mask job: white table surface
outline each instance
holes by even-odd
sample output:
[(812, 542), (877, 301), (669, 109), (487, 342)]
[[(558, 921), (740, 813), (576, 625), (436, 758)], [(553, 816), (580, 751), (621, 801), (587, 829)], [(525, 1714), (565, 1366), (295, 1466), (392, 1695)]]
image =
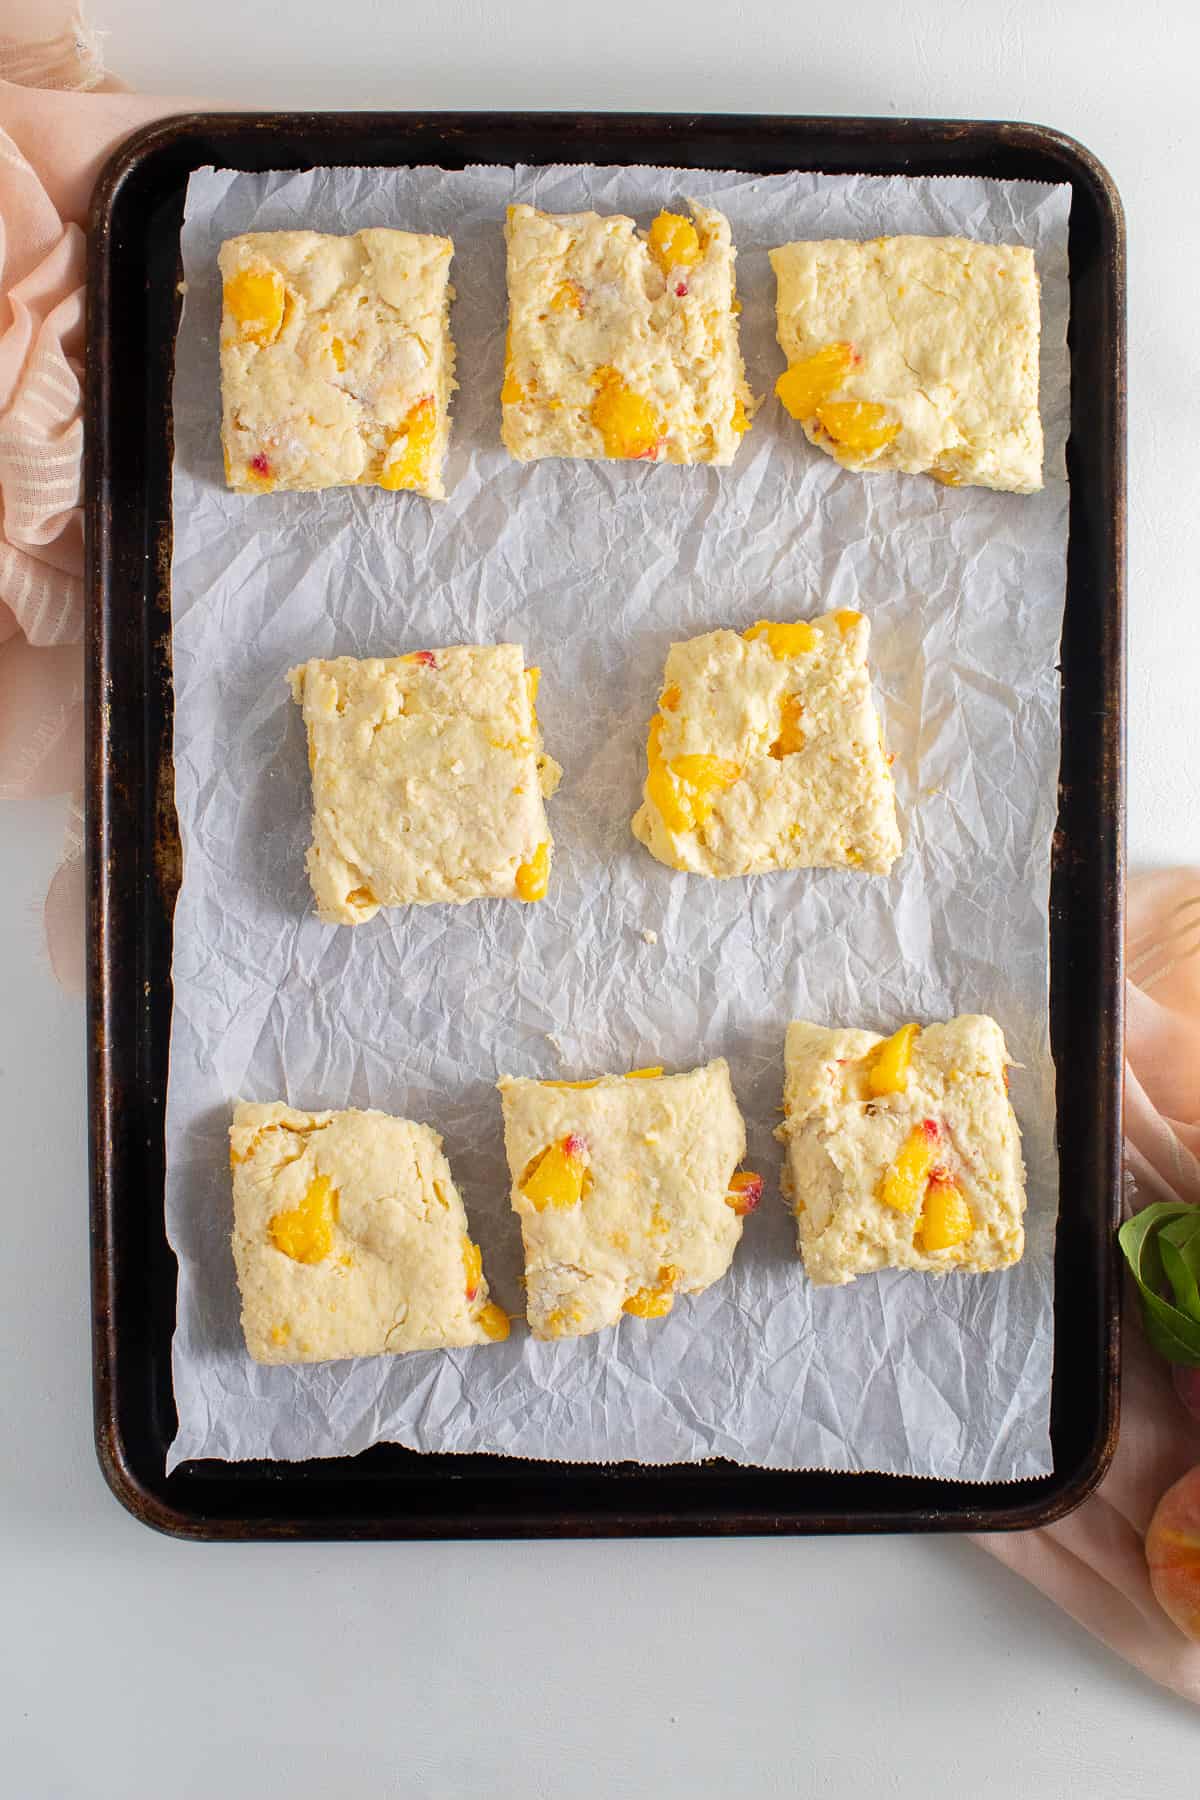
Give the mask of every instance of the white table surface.
[[(0, 805), (0, 1114), (6, 1247), (0, 1262), (0, 1721), (5, 1793), (15, 1800), (274, 1800), (487, 1795), (545, 1797), (788, 1795), (1119, 1800), (1192, 1791), (1200, 1719), (1132, 1674), (1038, 1596), (967, 1543), (949, 1540), (190, 1547), (155, 1536), (123, 1514), (104, 1487), (91, 1449), (82, 1006), (57, 992), (40, 947), (40, 901), (57, 852), (61, 805)], [(656, 108), (1009, 117), (1050, 123), (1082, 138), (1107, 164), (1124, 192), (1131, 246), (1131, 850), (1137, 862), (1200, 860), (1200, 711), (1195, 702), (1193, 521), (1198, 510), (1196, 292), (1200, 284), (1200, 219), (1189, 186), (1200, 152), (1195, 76), (1200, 24), (1193, 0), (1011, 0), (991, 8), (944, 0), (812, 0), (804, 7), (722, 0), (611, 0), (594, 11), (520, 0), (504, 6), (445, 0), (427, 11), (393, 0), (291, 0), (285, 9), (238, 0), (94, 0), (112, 66), (137, 87), (279, 106)]]

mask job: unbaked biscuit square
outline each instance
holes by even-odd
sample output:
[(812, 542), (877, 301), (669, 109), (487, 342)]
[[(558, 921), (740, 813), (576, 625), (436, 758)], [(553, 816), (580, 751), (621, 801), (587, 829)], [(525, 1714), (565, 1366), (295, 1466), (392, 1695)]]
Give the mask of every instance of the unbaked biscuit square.
[(650, 1320), (669, 1313), (677, 1294), (700, 1292), (725, 1275), (742, 1232), (742, 1217), (758, 1203), (762, 1185), (758, 1176), (734, 1173), (745, 1151), (745, 1132), (724, 1059), (676, 1076), (652, 1069), (576, 1082), (505, 1078), (500, 1081), (514, 1209), (520, 1218), (525, 1251), (527, 1317), (534, 1337), (544, 1339), (587, 1335), (619, 1321), (623, 1313)]
[(316, 490), (355, 483), (443, 498), (442, 468), (448, 432), (455, 352), (449, 333), (451, 239), (388, 229), (367, 229), (346, 237), (296, 231), (245, 234), (226, 241), (218, 252), (224, 300), (220, 336), (225, 467), (228, 486), (246, 494), (280, 489)]
[(809, 1278), (814, 1284), (846, 1284), (859, 1275), (889, 1267), (938, 1273), (996, 1271), (1020, 1261), (1024, 1246), (1025, 1182), (1018, 1125), (1007, 1092), (1008, 1053), (1000, 1026), (986, 1015), (964, 1015), (940, 1024), (903, 1026), (888, 1039), (868, 1031), (794, 1022), (788, 1027), (785, 1055), (785, 1119), (776, 1134), (787, 1146), (784, 1185), (795, 1211), (799, 1249)]
[(945, 483), (1030, 493), (1042, 487), (1043, 437), (1039, 413), (1040, 297), (1034, 254), (1024, 246), (986, 244), (963, 238), (902, 236), (867, 241), (831, 240), (790, 243), (770, 252), (777, 279), (777, 333), (790, 366), (775, 389), (810, 441), (848, 468), (928, 473)]
[(233, 1250), (242, 1301), (242, 1322), (248, 1352), (259, 1363), (299, 1363), (478, 1344), (508, 1337), (508, 1316), (489, 1298), (479, 1250), (469, 1237), (466, 1215), (438, 1135), (429, 1127), (375, 1111), (305, 1112), (277, 1103), (236, 1105), (229, 1136), (234, 1208)]
[(658, 711), (650, 726), (643, 802), (632, 822), (633, 832), (657, 859), (675, 868), (722, 879), (787, 868), (843, 866), (887, 874), (901, 848), (889, 762), (871, 695), (868, 663), (869, 623), (859, 612), (845, 609), (809, 621), (760, 622), (741, 634), (722, 629), (670, 646)]
[(384, 907), (502, 897), (539, 901), (546, 893), (552, 844), (544, 804), (561, 776), (558, 765), (543, 752), (535, 704), (539, 670), (525, 668), (521, 646), (506, 644), (424, 650), (389, 659), (314, 659), (290, 671), (289, 680), (307, 727), (314, 821), (307, 865), (319, 916), (328, 923), (360, 924)]
[(509, 207), (506, 228), (509, 308), (509, 334), (502, 396), (502, 439), (512, 455), (522, 461), (546, 457), (621, 459), (726, 465), (732, 462), (754, 409), (739, 346), (732, 237), (728, 221), (719, 211), (690, 202), (692, 217), (663, 212), (644, 235), (629, 217), (591, 213), (552, 215), (522, 204)]

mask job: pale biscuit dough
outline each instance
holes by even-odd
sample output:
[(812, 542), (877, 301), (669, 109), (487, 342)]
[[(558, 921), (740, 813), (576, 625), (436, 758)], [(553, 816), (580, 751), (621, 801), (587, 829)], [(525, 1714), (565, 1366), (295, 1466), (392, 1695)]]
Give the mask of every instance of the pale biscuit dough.
[(810, 646), (779, 655), (766, 632), (753, 638), (723, 629), (670, 646), (658, 716), (652, 723), (644, 801), (631, 823), (634, 835), (668, 866), (719, 878), (779, 869), (843, 865), (885, 874), (901, 851), (893, 784), (871, 695), (867, 658), (870, 625), (863, 615), (846, 609), (801, 624), (768, 627), (778, 649), (786, 651), (797, 634)]
[(899, 424), (899, 433), (875, 450), (870, 439), (855, 447), (853, 419), (833, 414), (833, 428), (850, 434), (844, 444), (814, 415), (801, 419), (808, 439), (849, 468), (930, 473), (949, 483), (1028, 493), (1042, 487), (1043, 434), (1038, 410), (1040, 313), (1038, 276), (1032, 251), (1022, 246), (992, 245), (961, 238), (903, 236), (862, 242), (835, 240), (790, 243), (770, 252), (777, 279), (777, 332), (791, 367), (841, 344), (853, 357), (825, 398), (836, 406), (857, 401), (879, 408), (883, 430)]
[[(941, 1273), (995, 1271), (1016, 1263), (1023, 1253), (1024, 1174), (1018, 1125), (1006, 1091), (1007, 1048), (1000, 1027), (988, 1016), (968, 1015), (925, 1027), (915, 1039), (905, 1091), (874, 1096), (869, 1087), (870, 1054), (884, 1041), (876, 1033), (794, 1022), (788, 1027), (785, 1056), (785, 1121), (775, 1133), (787, 1146), (784, 1186), (794, 1206), (800, 1250), (809, 1279), (816, 1284), (845, 1284), (860, 1274), (890, 1267)], [(881, 1199), (882, 1181), (913, 1131), (929, 1120), (935, 1127), (935, 1164), (957, 1187), (970, 1212), (971, 1234), (955, 1246), (930, 1252), (921, 1246), (922, 1199), (907, 1213)]]
[(410, 490), (442, 499), (442, 466), (448, 434), (455, 351), (449, 331), (451, 239), (394, 230), (367, 229), (346, 237), (304, 231), (251, 233), (225, 241), (219, 253), (224, 299), (221, 332), (223, 435), (227, 481), (236, 491), (258, 493), (281, 489), (317, 490), (351, 483)]
[(230, 1135), (234, 1214), (233, 1249), (242, 1301), (242, 1321), (248, 1352), (259, 1363), (296, 1363), (479, 1344), (508, 1336), (507, 1316), (490, 1301), (475, 1246), (470, 1243), (466, 1214), (436, 1133), (429, 1127), (373, 1111), (301, 1112), (280, 1103), (235, 1105)]
[[(694, 225), (673, 214), (686, 229), (683, 240), (667, 237), (655, 255), (653, 226), (648, 239), (628, 216), (587, 214), (551, 215), (522, 204), (510, 207), (506, 226), (510, 332), (503, 394), (502, 440), (514, 457), (629, 457), (685, 463), (731, 464), (754, 408), (739, 347), (733, 245), (728, 221), (719, 211), (690, 202)], [(677, 244), (699, 260), (672, 266), (670, 258)]]
[[(724, 1059), (687, 1073), (645, 1078), (607, 1075), (590, 1084), (570, 1085), (509, 1077), (500, 1081), (514, 1209), (520, 1217), (525, 1250), (527, 1317), (535, 1338), (582, 1336), (618, 1322), (624, 1310), (655, 1318), (669, 1310), (675, 1293), (699, 1292), (724, 1276), (741, 1235), (742, 1219), (730, 1199), (730, 1181), (745, 1149), (745, 1132)], [(585, 1170), (581, 1195), (572, 1204), (536, 1206), (522, 1189), (535, 1158), (574, 1136)]]
[(536, 671), (526, 671), (520, 645), (452, 647), (386, 659), (311, 660), (288, 673), (307, 726), (313, 797), (313, 834), (307, 864), (319, 916), (328, 923), (361, 924), (382, 906), (463, 901), (489, 896), (540, 899), (546, 890), (551, 843), (543, 799), (556, 788), (561, 770), (543, 751), (534, 702)]

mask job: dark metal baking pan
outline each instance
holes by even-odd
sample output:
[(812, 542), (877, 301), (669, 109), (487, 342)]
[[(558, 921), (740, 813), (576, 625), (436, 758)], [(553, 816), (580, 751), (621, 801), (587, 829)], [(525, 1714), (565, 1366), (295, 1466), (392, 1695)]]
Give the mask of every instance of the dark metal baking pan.
[[(1125, 252), (1121, 204), (1107, 172), (1075, 141), (1039, 126), (977, 122), (774, 117), (362, 113), (177, 117), (137, 133), (111, 160), (96, 189), (91, 220), (87, 363), (89, 1060), (96, 1445), (103, 1470), (120, 1502), (149, 1525), (198, 1539), (1017, 1529), (1061, 1516), (1088, 1493), (1106, 1467), (1116, 1436), (1119, 1308), (1115, 1253), (1121, 1143), (1125, 508)], [(171, 1004), (172, 913), (181, 869), (171, 764), (170, 550), (171, 372), (178, 306), (179, 232), (188, 175), (203, 164), (249, 169), (556, 160), (788, 171), (985, 175), (1069, 183), (1072, 397), (1068, 587), (1063, 647), (1063, 747), (1050, 914), (1052, 1039), (1057, 1061), (1062, 1210), (1058, 1229), (1052, 1475), (1016, 1484), (981, 1484), (856, 1474), (757, 1471), (722, 1462), (666, 1467), (575, 1465), (414, 1453), (383, 1445), (355, 1457), (296, 1464), (193, 1462), (163, 1473), (175, 1422), (170, 1366), (177, 1270), (164, 1231), (164, 1111)]]

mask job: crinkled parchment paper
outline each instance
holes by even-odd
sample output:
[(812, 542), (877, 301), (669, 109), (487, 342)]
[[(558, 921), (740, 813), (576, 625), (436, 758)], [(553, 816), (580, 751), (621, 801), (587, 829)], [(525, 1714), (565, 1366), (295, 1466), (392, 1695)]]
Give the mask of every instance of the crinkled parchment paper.
[[(1047, 1473), (1056, 1166), (1047, 1004), (1047, 890), (1059, 754), (1058, 648), (1065, 585), (1068, 189), (981, 180), (771, 177), (636, 168), (198, 172), (190, 182), (183, 242), (187, 288), (176, 369), (173, 572), (176, 794), (185, 854), (174, 941), (174, 1004), (167, 1127), (167, 1225), (180, 1265), (173, 1376), (181, 1426), (170, 1459), (331, 1456), (390, 1439), (421, 1450), (663, 1462), (722, 1456), (749, 1463), (1007, 1481)], [(780, 368), (767, 247), (795, 237), (953, 232), (1034, 246), (1044, 287), (1042, 402), (1049, 449), (1046, 491), (1030, 498), (838, 470), (769, 399), (731, 470), (510, 460), (497, 438), (506, 310), (501, 222), (508, 201), (652, 214), (691, 195), (717, 203), (733, 220), (749, 377), (768, 396)], [(519, 1324), (507, 1345), (288, 1369), (255, 1367), (243, 1351), (231, 1250), (226, 1128), (235, 1098), (285, 1099), (304, 1108), (377, 1107), (432, 1123), (442, 1134), (498, 1299), (521, 1311), (519, 1225), (509, 1209), (496, 1078), (502, 1072), (567, 1078), (655, 1063), (684, 1068), (726, 1055), (767, 1192), (724, 1281), (652, 1326), (632, 1318), (593, 1339), (537, 1345)], [(550, 812), (556, 848), (549, 898), (535, 907), (497, 901), (390, 913), (354, 930), (315, 919), (304, 872), (310, 794), (301, 722), (283, 678), (303, 658), (515, 640), (544, 671), (538, 703), (548, 747), (566, 771)], [(373, 224), (452, 234), (459, 381), (445, 505), (364, 489), (245, 498), (224, 490), (219, 435), (217, 246), (228, 234), (294, 226), (346, 232)], [(978, 1009), (998, 1016), (1020, 1068), (1012, 1081), (1029, 1170), (1028, 1251), (1015, 1271), (985, 1278), (892, 1274), (821, 1292), (807, 1286), (778, 1189), (783, 1030), (792, 1016), (877, 1027)], [(866, 610), (906, 844), (892, 879), (816, 870), (713, 884), (661, 868), (630, 836), (664, 656), (673, 638), (838, 607)]]

